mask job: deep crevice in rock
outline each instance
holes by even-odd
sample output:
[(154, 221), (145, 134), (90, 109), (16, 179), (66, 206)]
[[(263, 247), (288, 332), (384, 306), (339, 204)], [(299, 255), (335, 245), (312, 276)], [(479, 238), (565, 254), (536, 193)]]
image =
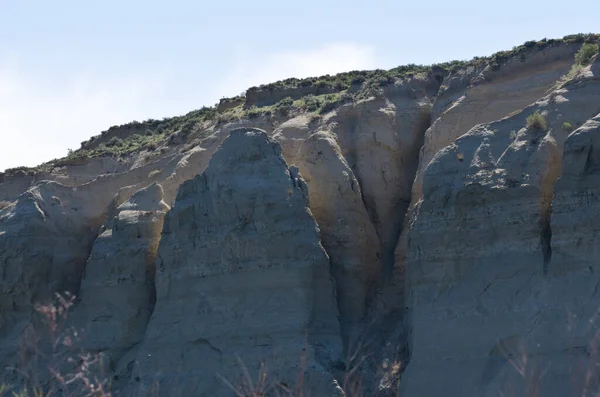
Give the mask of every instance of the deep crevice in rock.
[(548, 270), (551, 260), (552, 252), (551, 243), (552, 233), (550, 220), (551, 218), (551, 207), (542, 213), (541, 220), (540, 218), (541, 226), (540, 241), (541, 245), (542, 257), (543, 262), (542, 266), (544, 275), (548, 274)]

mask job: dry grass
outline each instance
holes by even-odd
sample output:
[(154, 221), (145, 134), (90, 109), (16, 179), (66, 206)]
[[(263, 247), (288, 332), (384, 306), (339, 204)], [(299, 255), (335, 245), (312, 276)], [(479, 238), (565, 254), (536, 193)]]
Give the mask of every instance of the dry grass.
[[(18, 386), (0, 386), (0, 397), (112, 397), (108, 380), (94, 376), (98, 372), (99, 356), (76, 350), (78, 331), (65, 326), (67, 314), (75, 299), (72, 295), (58, 295), (54, 304), (35, 306), (36, 311), (47, 327), (47, 336), (40, 336), (28, 328), (18, 368), (13, 369), (19, 374)], [(243, 372), (241, 381), (236, 385), (221, 377), (224, 387), (229, 388), (236, 397), (314, 397), (304, 390), (304, 369), (305, 357), (302, 356), (299, 374), (294, 385), (288, 385), (270, 377), (265, 365), (261, 365), (257, 373), (253, 377), (243, 362), (239, 360)], [(519, 344), (513, 350), (500, 346), (500, 352), (521, 380), (518, 384), (502, 385), (497, 395), (504, 396), (544, 397), (541, 386), (548, 368), (523, 345)], [(600, 331), (598, 331), (591, 342), (586, 348), (588, 353), (586, 362), (574, 370), (573, 396), (582, 397), (597, 396), (600, 389), (598, 370), (600, 363)], [(364, 352), (368, 349), (368, 343), (359, 342), (349, 348), (343, 379), (339, 385), (347, 397), (366, 397), (360, 374), (362, 368), (369, 358)], [(379, 376), (385, 383), (386, 377), (397, 378), (402, 368), (402, 363), (381, 363)], [(595, 326), (593, 318), (589, 323)], [(50, 342), (47, 346), (45, 340)]]
[(16, 367), (3, 369), (10, 371), (16, 379), (11, 386), (4, 385), (0, 387), (0, 397), (111, 397), (110, 386), (107, 380), (98, 378), (92, 374), (97, 372), (100, 362), (100, 356), (87, 352), (81, 351), (76, 348), (80, 333), (75, 329), (66, 327), (67, 314), (76, 298), (68, 293), (63, 295), (56, 294), (56, 302), (44, 305), (35, 305), (35, 311), (39, 316), (36, 320), (42, 321), (48, 334), (41, 335), (35, 331), (33, 326), (26, 327), (22, 340), (19, 361)]
[(547, 129), (547, 123), (545, 117), (538, 111), (535, 112), (526, 118), (526, 125), (527, 129), (530, 129), (540, 131), (546, 131)]
[(12, 203), (8, 201), (0, 201), (0, 210), (1, 210), (7, 207)]

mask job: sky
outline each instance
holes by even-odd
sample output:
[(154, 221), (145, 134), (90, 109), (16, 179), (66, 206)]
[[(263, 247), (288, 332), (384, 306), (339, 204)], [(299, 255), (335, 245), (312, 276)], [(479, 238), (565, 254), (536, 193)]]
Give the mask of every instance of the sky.
[(78, 149), (81, 142), (115, 124), (179, 115), (198, 108), (215, 104), (221, 98), (239, 94), (249, 87), (290, 77), (308, 77), (359, 69), (390, 68), (407, 63), (426, 64), (483, 56), (521, 44), (526, 41), (560, 37), (574, 33), (600, 32), (598, 0), (580, 0), (571, 6), (555, 0), (505, 0), (501, 1), (445, 0), (414, 1), (392, 0), (308, 0), (196, 1), (112, 0), (94, 1), (0, 0), (0, 170), (18, 166), (32, 166), (67, 155), (68, 149)]

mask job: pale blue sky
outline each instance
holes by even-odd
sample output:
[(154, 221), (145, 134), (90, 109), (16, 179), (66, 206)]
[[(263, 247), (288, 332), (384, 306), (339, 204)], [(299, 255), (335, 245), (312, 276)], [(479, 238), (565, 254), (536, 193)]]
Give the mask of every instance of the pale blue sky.
[(388, 1), (264, 0), (190, 1), (114, 0), (92, 1), (0, 0), (0, 169), (22, 165), (32, 166), (66, 154), (68, 148), (78, 149), (80, 142), (112, 125), (137, 120), (182, 114), (205, 105), (213, 105), (220, 97), (238, 94), (250, 86), (290, 77), (302, 77), (366, 68), (388, 68), (407, 63), (427, 64), (488, 54), (534, 39), (556, 38), (573, 33), (599, 32), (600, 0), (581, 0), (572, 3), (532, 0), (474, 1), (470, 0)]

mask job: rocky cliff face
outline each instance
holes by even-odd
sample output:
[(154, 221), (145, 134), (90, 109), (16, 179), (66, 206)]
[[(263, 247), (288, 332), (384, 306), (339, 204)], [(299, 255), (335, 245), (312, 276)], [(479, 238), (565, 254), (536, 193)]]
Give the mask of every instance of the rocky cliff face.
[(342, 361), (342, 343), (328, 257), (319, 240), (318, 227), (308, 207), (308, 188), (296, 170), (287, 166), (277, 143), (260, 130), (236, 129), (211, 160), (205, 172), (182, 185), (172, 210), (168, 213), (158, 254), (156, 282), (156, 305), (143, 343), (138, 354), (134, 372), (143, 384), (141, 396), (157, 381), (166, 396), (176, 390), (183, 395), (227, 395), (231, 393), (216, 376), (220, 376), (236, 385), (244, 373), (242, 364), (254, 374), (261, 359), (269, 359), (265, 364), (274, 371), (269, 375), (292, 388), (300, 371), (305, 374), (310, 395), (336, 395), (340, 390), (333, 376), (334, 369)]
[[(108, 381), (114, 395), (175, 395), (222, 396), (243, 395), (374, 396), (517, 395), (591, 395), (598, 386), (595, 315), (599, 281), (596, 275), (595, 177), (600, 161), (595, 145), (600, 125), (600, 61), (593, 55), (586, 64), (574, 64), (584, 38), (527, 44), (507, 53), (455, 67), (440, 67), (383, 75), (379, 72), (343, 76), (331, 84), (324, 77), (314, 86), (305, 81), (251, 89), (247, 95), (165, 122), (151, 121), (113, 128), (84, 144), (78, 156), (55, 161), (32, 170), (12, 170), (0, 175), (0, 358), (2, 382), (15, 387), (27, 383), (20, 370), (30, 359), (22, 350), (23, 341), (42, 329), (34, 307), (67, 290), (77, 297), (65, 323), (81, 331), (77, 349), (99, 355), (101, 364), (93, 374)], [(113, 150), (117, 138), (129, 142)], [(144, 141), (147, 146), (122, 154)]]
[(80, 301), (73, 312), (73, 319), (78, 329), (84, 329), (83, 348), (88, 351), (101, 352), (106, 356), (105, 367), (115, 374), (115, 380), (128, 379), (131, 374), (131, 363), (139, 345), (143, 340), (156, 300), (156, 294), (154, 285), (157, 251), (162, 229), (164, 215), (170, 208), (163, 200), (163, 190), (160, 184), (153, 184), (148, 187), (138, 191), (124, 203), (119, 206), (101, 230), (99, 236), (94, 243), (82, 277), (79, 296)]
[[(403, 379), (406, 394), (441, 395), (448, 386), (462, 395), (495, 395), (504, 388), (520, 387), (519, 393), (527, 392), (527, 379), (518, 382), (507, 375), (517, 375), (510, 361), (524, 359), (528, 376), (540, 376), (535, 370), (543, 370), (548, 375), (533, 381), (544, 395), (551, 393), (569, 394), (572, 376), (586, 377), (586, 373), (568, 374), (569, 361), (576, 361), (588, 354), (577, 350), (595, 337), (588, 323), (596, 305), (591, 299), (594, 287), (587, 294), (589, 275), (584, 285), (576, 286), (582, 275), (569, 263), (552, 260), (551, 238), (561, 242), (551, 232), (550, 221), (554, 184), (561, 173), (563, 147), (569, 133), (562, 124), (581, 125), (600, 111), (600, 89), (597, 71), (599, 63), (595, 62), (570, 81), (513, 116), (494, 122), (477, 126), (438, 153), (424, 172), (423, 198), (415, 210), (408, 235), (408, 291), (411, 303), (411, 333), (412, 359)], [(526, 127), (526, 117), (537, 111), (544, 115), (547, 125)], [(567, 297), (572, 294), (589, 296), (584, 302)], [(558, 201), (553, 211), (563, 212)], [(431, 373), (441, 382), (430, 382)], [(568, 323), (569, 315), (575, 315), (575, 322)], [(587, 123), (582, 132), (594, 129)]]

